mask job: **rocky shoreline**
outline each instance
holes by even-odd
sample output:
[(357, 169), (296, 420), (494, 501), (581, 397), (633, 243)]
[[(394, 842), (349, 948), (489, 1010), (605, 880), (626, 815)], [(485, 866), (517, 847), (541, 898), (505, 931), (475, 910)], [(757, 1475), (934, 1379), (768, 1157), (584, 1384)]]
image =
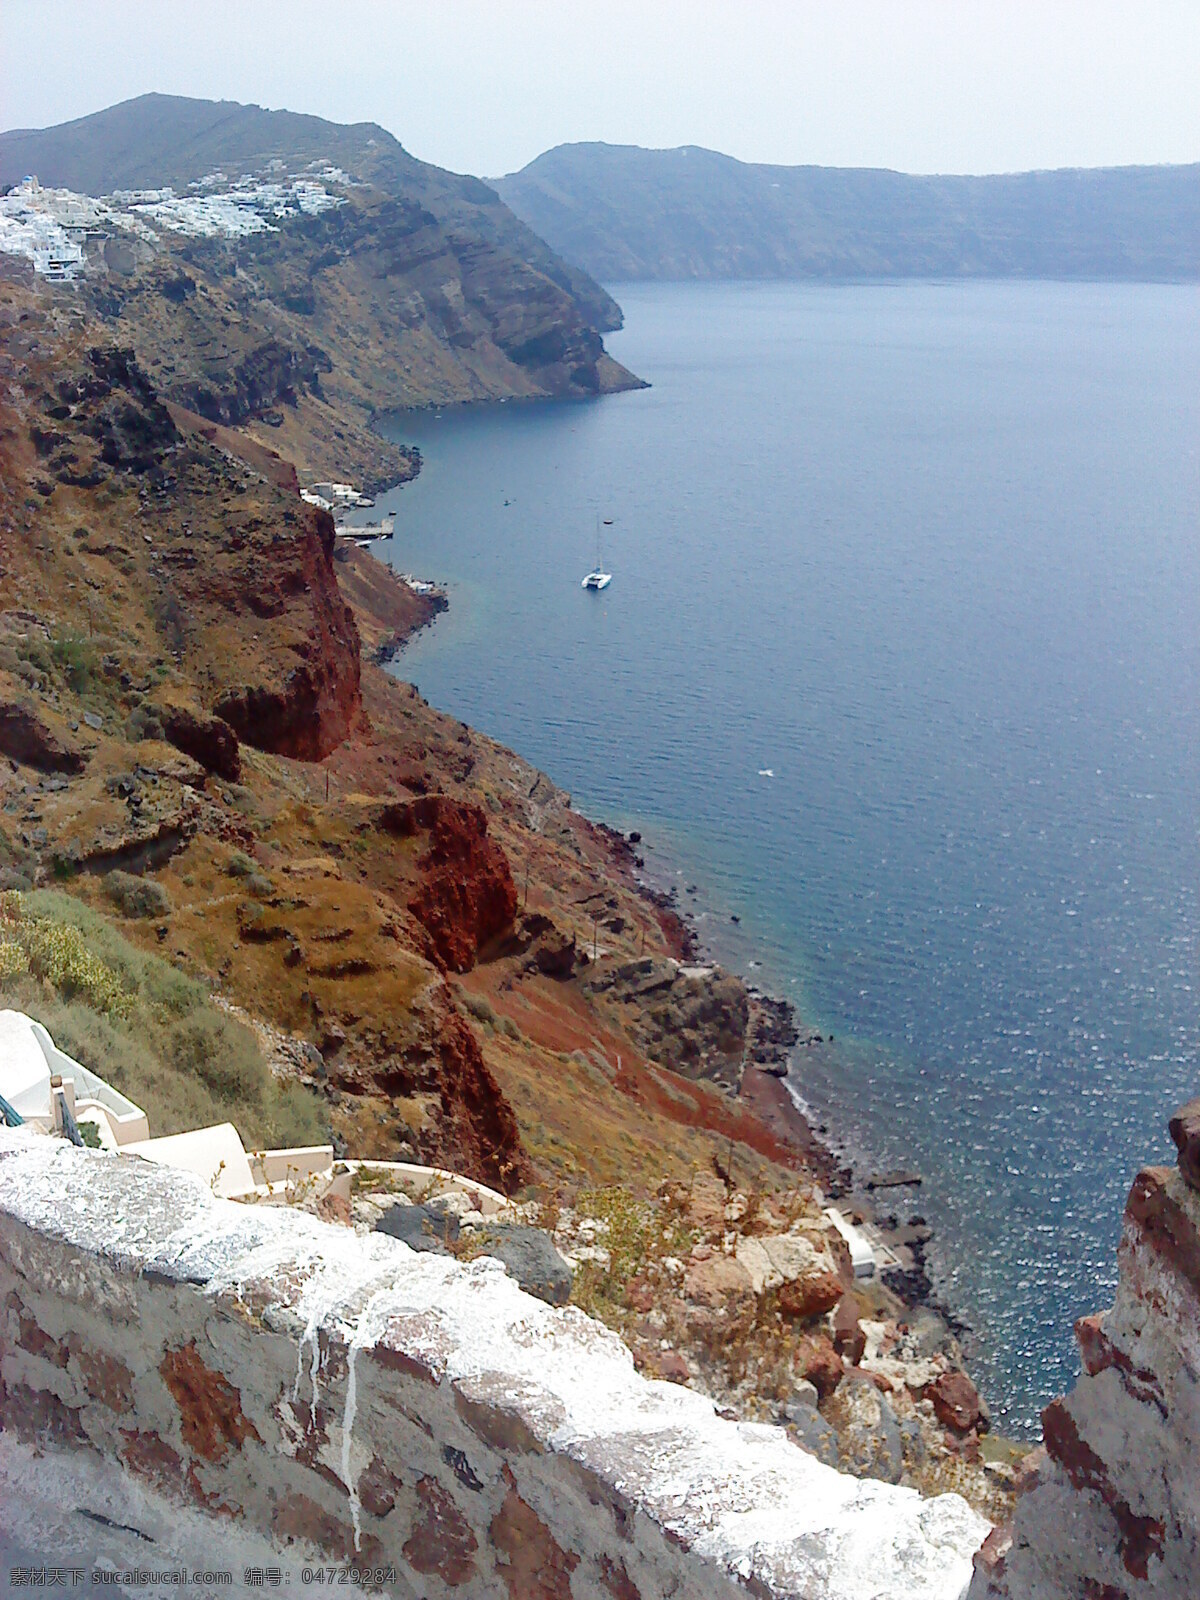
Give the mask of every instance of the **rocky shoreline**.
[[(888, 1285), (902, 1302), (936, 1315), (956, 1340), (970, 1339), (971, 1325), (941, 1296), (933, 1280), (927, 1258), (934, 1231), (918, 1210), (903, 1221), (896, 1208), (883, 1207), (878, 1197), (900, 1191), (912, 1197), (924, 1182), (917, 1171), (882, 1171), (852, 1162), (830, 1137), (826, 1125), (813, 1123), (787, 1086), (797, 1052), (833, 1042), (800, 1017), (792, 1001), (765, 992), (740, 974), (734, 974), (745, 990), (749, 1011), (745, 1054), (736, 1096), (786, 1145), (797, 1152), (816, 1177), (828, 1198), (843, 1204), (851, 1221), (868, 1229), (896, 1262), (887, 1272)], [(646, 877), (641, 832), (622, 833), (605, 825), (598, 825), (609, 840), (617, 863), (634, 874), (635, 887), (656, 910), (680, 960), (711, 965), (715, 973), (723, 970), (706, 946), (696, 922), (679, 903), (678, 891)]]
[[(922, 1185), (921, 1175), (914, 1172), (885, 1173), (855, 1165), (835, 1144), (824, 1125), (815, 1124), (797, 1102), (788, 1084), (796, 1053), (832, 1041), (800, 1017), (792, 1001), (764, 991), (740, 973), (726, 971), (706, 947), (696, 921), (679, 902), (678, 889), (656, 881), (647, 871), (641, 830), (623, 831), (589, 818), (589, 824), (606, 843), (614, 866), (653, 911), (673, 958), (683, 966), (709, 968), (715, 986), (729, 979), (741, 989), (745, 1011), (744, 1042), (735, 1071), (712, 1070), (702, 1073), (742, 1102), (785, 1147), (793, 1151), (819, 1182), (825, 1195), (845, 1206), (851, 1222), (869, 1229), (895, 1263), (887, 1271), (888, 1285), (902, 1302), (938, 1316), (955, 1339), (969, 1337), (970, 1325), (940, 1297), (929, 1270), (928, 1251), (934, 1232), (919, 1211), (902, 1221), (896, 1210), (882, 1208), (877, 1196), (899, 1190), (910, 1196)], [(448, 608), (448, 598), (441, 592), (430, 596), (413, 594), (414, 606), (397, 609), (394, 599), (384, 615), (391, 631), (373, 645), (373, 658), (379, 665), (394, 666), (409, 641)], [(368, 550), (353, 549), (338, 575), (345, 584), (348, 565), (357, 583), (364, 585), (363, 568), (381, 567), (393, 578), (391, 568)], [(373, 608), (380, 615), (376, 586), (370, 585)]]

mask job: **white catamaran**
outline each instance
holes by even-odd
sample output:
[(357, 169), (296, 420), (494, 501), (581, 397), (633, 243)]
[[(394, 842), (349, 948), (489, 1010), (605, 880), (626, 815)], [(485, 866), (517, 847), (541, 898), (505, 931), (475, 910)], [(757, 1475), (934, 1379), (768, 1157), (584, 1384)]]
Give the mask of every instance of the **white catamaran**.
[[(612, 574), (603, 569), (601, 542), (600, 520), (597, 516), (596, 537), (596, 558), (594, 567), (582, 580), (581, 585), (583, 589), (597, 592), (606, 588), (612, 581)], [(604, 526), (612, 526), (612, 519), (604, 519)]]

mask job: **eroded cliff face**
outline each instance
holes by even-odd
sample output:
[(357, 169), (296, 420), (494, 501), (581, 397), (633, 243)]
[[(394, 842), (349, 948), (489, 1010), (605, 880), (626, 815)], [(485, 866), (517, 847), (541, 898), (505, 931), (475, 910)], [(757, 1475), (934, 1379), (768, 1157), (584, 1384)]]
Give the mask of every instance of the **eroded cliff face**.
[(341, 742), (360, 714), (360, 649), (351, 614), (338, 588), (332, 565), (333, 527), (328, 515), (298, 500), (293, 469), (278, 461), (265, 471), (220, 449), (195, 417), (169, 412), (131, 351), (105, 343), (96, 324), (75, 322), (66, 341), (61, 318), (11, 289), (4, 295), (5, 339), (13, 380), (0, 410), (10, 501), (2, 539), (5, 549), (4, 598), (37, 617), (49, 602), (72, 616), (81, 680), (92, 639), (109, 638), (113, 679), (150, 682), (157, 662), (171, 656), (202, 699), (245, 743), (282, 754), (318, 760)]
[(1030, 1471), (1011, 1527), (994, 1532), (978, 1557), (969, 1600), (1193, 1600), (1200, 1591), (1200, 1194), (1195, 1165), (1200, 1153), (1200, 1105), (1196, 1102), (1190, 1124), (1172, 1123), (1180, 1148), (1179, 1170), (1149, 1166), (1138, 1175), (1128, 1197), (1119, 1254), (1119, 1281), (1113, 1309), (1077, 1323), (1083, 1373), (1071, 1394), (1052, 1403), (1043, 1414), (1044, 1453)]

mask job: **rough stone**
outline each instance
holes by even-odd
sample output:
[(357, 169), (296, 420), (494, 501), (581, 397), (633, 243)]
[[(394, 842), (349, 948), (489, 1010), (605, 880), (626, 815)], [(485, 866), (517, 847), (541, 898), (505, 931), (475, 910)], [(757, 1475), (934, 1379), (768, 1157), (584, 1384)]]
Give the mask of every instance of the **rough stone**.
[(836, 1468), (839, 1464), (839, 1444), (837, 1432), (833, 1425), (814, 1408), (797, 1407), (794, 1415), (789, 1418), (789, 1430), (800, 1447), (828, 1466)]
[(83, 770), (86, 758), (73, 744), (65, 731), (56, 731), (45, 716), (29, 702), (0, 699), (0, 754), (43, 771), (75, 774)]
[(810, 1336), (798, 1342), (795, 1355), (795, 1364), (805, 1378), (813, 1384), (823, 1403), (836, 1390), (843, 1378), (845, 1370), (841, 1359), (827, 1335), (820, 1334)]
[(453, 1212), (440, 1210), (428, 1205), (415, 1204), (411, 1205), (393, 1205), (384, 1210), (374, 1225), (374, 1231), (402, 1241), (415, 1251), (446, 1254), (450, 1245), (456, 1243), (460, 1236), (460, 1220)]
[(1193, 1190), (1200, 1191), (1200, 1097), (1187, 1103), (1169, 1122), (1169, 1131), (1178, 1151), (1178, 1167), (1185, 1181)]
[(987, 1427), (985, 1417), (977, 1390), (965, 1373), (960, 1370), (952, 1369), (941, 1374), (926, 1390), (926, 1396), (932, 1403), (937, 1416), (944, 1426), (961, 1435)]
[(830, 1405), (828, 1416), (837, 1429), (842, 1462), (857, 1474), (894, 1484), (900, 1481), (904, 1466), (903, 1445), (899, 1422), (889, 1401), (868, 1378), (854, 1374), (842, 1383)]
[(818, 1271), (811, 1274), (784, 1282), (778, 1291), (777, 1304), (782, 1314), (796, 1320), (804, 1320), (823, 1315), (833, 1309), (841, 1299), (844, 1291), (839, 1278), (832, 1272)]
[(800, 1379), (793, 1383), (791, 1390), (782, 1407), (782, 1414), (785, 1420), (795, 1422), (799, 1415), (818, 1408), (819, 1402), (819, 1395), (815, 1386), (806, 1379)]
[(221, 1461), (232, 1448), (239, 1449), (248, 1437), (261, 1441), (253, 1424), (243, 1414), (240, 1394), (222, 1374), (207, 1367), (200, 1357), (193, 1341), (184, 1347), (168, 1351), (160, 1363), (159, 1372), (179, 1407), (181, 1430), (185, 1445), (208, 1461)]
[(433, 1477), (422, 1477), (415, 1487), (421, 1510), (402, 1552), (414, 1570), (423, 1575), (435, 1575), (450, 1587), (457, 1587), (471, 1580), (476, 1574), (475, 1555), (479, 1547), (468, 1521), (451, 1494)]
[(564, 1305), (569, 1300), (573, 1281), (570, 1267), (555, 1248), (551, 1238), (545, 1231), (534, 1227), (514, 1224), (490, 1224), (483, 1243), (486, 1254), (500, 1260), (523, 1289), (550, 1305)]
[(503, 1503), (490, 1525), (492, 1543), (504, 1558), (499, 1569), (512, 1600), (571, 1600), (571, 1575), (579, 1564), (579, 1557), (562, 1549), (547, 1526), (521, 1497), (511, 1483)]
[(1084, 1369), (1071, 1394), (1048, 1405), (1043, 1414), (1044, 1450), (1033, 1452), (1017, 1475), (1018, 1497), (1012, 1527), (996, 1531), (976, 1560), (969, 1600), (1183, 1600), (1193, 1600), (1200, 1563), (1200, 1512), (1194, 1492), (1200, 1439), (1200, 1196), (1177, 1170), (1147, 1167), (1135, 1179), (1126, 1205), (1115, 1302), (1105, 1314), (1081, 1318), (1076, 1329)]
[(846, 1294), (837, 1306), (833, 1321), (832, 1337), (835, 1350), (849, 1364), (855, 1366), (862, 1360), (866, 1347), (866, 1333), (860, 1322), (858, 1302), (852, 1294)]

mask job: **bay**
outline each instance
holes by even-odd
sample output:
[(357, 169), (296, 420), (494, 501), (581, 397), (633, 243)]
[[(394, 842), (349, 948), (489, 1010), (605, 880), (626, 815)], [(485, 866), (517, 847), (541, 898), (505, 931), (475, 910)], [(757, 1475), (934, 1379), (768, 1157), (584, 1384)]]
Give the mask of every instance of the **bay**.
[[(791, 1000), (838, 1044), (799, 1054), (792, 1073), (798, 1094), (865, 1163), (920, 1167), (939, 1289), (972, 1326), (972, 1362), (1003, 1429), (1024, 1434), (1076, 1371), (1071, 1323), (1111, 1298), (1121, 1206), (1137, 1167), (1168, 1156), (1166, 1116), (1199, 1088), (1197, 990), (1200, 755), (1200, 291), (1194, 286), (973, 283), (833, 286), (756, 284), (616, 286), (627, 324), (608, 346), (652, 388), (578, 404), (521, 403), (392, 416), (384, 430), (423, 449), (420, 479), (384, 498), (399, 516), (389, 561), (450, 584), (450, 611), (410, 645), (396, 667), (435, 704), (501, 739), (547, 770), (591, 814), (646, 832), (654, 866), (673, 877), (718, 956)], [(599, 596), (582, 592), (600, 515), (612, 585)]]

